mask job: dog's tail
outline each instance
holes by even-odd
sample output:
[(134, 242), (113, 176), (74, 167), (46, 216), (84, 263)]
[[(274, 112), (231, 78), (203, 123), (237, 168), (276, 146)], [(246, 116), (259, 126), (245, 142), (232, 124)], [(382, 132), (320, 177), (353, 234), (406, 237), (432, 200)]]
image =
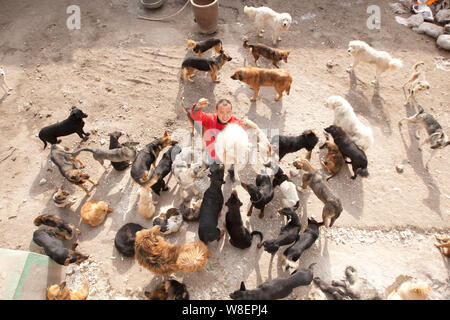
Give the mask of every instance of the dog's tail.
[(263, 239), (263, 234), (259, 231), (252, 231), (254, 232), (250, 232), (252, 233), (250, 234), (252, 238), (252, 240), (254, 235), (258, 235), (260, 237), (260, 241), (257, 246), (257, 248), (261, 248), (263, 244), (262, 245)]
[(246, 49), (248, 49), (252, 47), (253, 46), (248, 45), (248, 40), (247, 39), (243, 41), (243, 47)]
[(360, 175), (362, 177), (368, 177), (369, 175), (368, 169), (366, 168), (358, 168), (355, 173), (356, 175)]
[(89, 148), (82, 148), (77, 150), (76, 150), (71, 153), (70, 154), (76, 157), (77, 156), (83, 151), (87, 151), (93, 153), (94, 153), (94, 150), (93, 150)]
[(186, 272), (192, 272), (200, 270), (204, 267), (208, 259), (211, 255), (208, 248), (206, 244), (201, 241), (196, 242), (184, 245), (190, 245), (180, 253), (175, 263), (180, 267), (180, 269)]
[(42, 142), (43, 140), (44, 146), (43, 150), (45, 150), (47, 146), (47, 141), (41, 136), (41, 132), (40, 131), (38, 135), (41, 140)]
[(313, 266), (317, 264), (318, 263), (313, 263), (307, 268), (311, 271), (313, 271)]
[(401, 60), (397, 59), (392, 59), (389, 63), (389, 69), (394, 70), (394, 71), (402, 68), (403, 64)]
[(416, 72), (418, 72), (418, 68), (420, 65), (424, 65), (424, 62), (423, 61), (419, 61), (421, 62), (417, 62), (413, 67), (413, 70)]

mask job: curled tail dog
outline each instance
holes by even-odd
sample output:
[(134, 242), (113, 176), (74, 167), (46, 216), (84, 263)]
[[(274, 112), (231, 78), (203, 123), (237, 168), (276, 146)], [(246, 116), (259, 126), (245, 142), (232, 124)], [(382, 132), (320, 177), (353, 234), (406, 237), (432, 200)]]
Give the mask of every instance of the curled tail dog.
[(258, 235), (260, 237), (260, 241), (257, 246), (257, 248), (261, 248), (263, 244), (263, 234), (259, 231), (254, 231), (250, 233), (250, 234), (252, 238), (253, 241), (253, 235)]

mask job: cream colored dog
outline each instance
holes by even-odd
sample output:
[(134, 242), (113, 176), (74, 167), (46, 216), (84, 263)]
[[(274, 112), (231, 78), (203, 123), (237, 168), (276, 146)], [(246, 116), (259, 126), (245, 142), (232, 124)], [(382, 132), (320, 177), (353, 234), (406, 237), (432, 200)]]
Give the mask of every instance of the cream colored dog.
[(413, 279), (414, 280), (409, 280), (404, 282), (397, 288), (392, 291), (387, 298), (387, 300), (429, 300), (429, 292), (431, 291), (431, 287), (427, 284), (421, 281)]
[(363, 124), (357, 117), (352, 107), (348, 101), (342, 97), (338, 96), (330, 96), (327, 100), (325, 106), (334, 110), (335, 114), (334, 124), (340, 127), (348, 134), (358, 147), (365, 151), (374, 143), (373, 133), (371, 128)]
[(265, 26), (269, 26), (273, 31), (272, 40), (274, 45), (281, 40), (280, 36), (282, 32), (288, 30), (292, 22), (292, 16), (288, 13), (278, 13), (268, 7), (263, 6), (258, 8), (252, 7), (244, 6), (244, 11), (249, 17), (249, 18), (253, 19), (258, 29), (258, 34), (261, 38), (263, 36), (264, 28)]
[(348, 52), (353, 56), (353, 62), (347, 70), (349, 72), (353, 72), (355, 67), (361, 62), (363, 62), (376, 65), (376, 74), (375, 81), (372, 82), (378, 85), (379, 78), (381, 74), (388, 70), (397, 70), (401, 68), (403, 64), (401, 60), (397, 59), (393, 59), (390, 54), (384, 51), (378, 51), (374, 49), (364, 42), (359, 40), (349, 42)]

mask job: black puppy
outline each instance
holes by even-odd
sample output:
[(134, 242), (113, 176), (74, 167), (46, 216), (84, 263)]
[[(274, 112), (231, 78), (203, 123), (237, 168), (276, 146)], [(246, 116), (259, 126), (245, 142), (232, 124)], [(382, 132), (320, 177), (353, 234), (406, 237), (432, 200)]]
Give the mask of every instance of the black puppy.
[(115, 237), (114, 244), (117, 250), (122, 254), (129, 257), (134, 256), (135, 248), (135, 233), (143, 229), (141, 225), (133, 223), (127, 223), (118, 230)]
[(181, 147), (177, 144), (170, 147), (168, 151), (164, 153), (161, 159), (152, 174), (150, 178), (149, 185), (156, 194), (159, 195), (161, 191), (167, 191), (168, 189), (164, 180), (164, 179), (171, 171), (173, 162), (178, 154), (182, 151)]
[[(109, 150), (114, 149), (122, 147), (122, 144), (118, 141), (120, 137), (125, 133), (121, 131), (116, 131), (109, 134), (110, 138)], [(110, 161), (112, 165), (115, 170), (122, 171), (129, 167), (130, 163), (129, 161), (115, 162)]]
[(348, 136), (343, 129), (335, 125), (332, 125), (324, 129), (325, 131), (331, 134), (333, 138), (334, 142), (338, 147), (342, 154), (345, 160), (346, 157), (350, 158), (351, 162), (346, 161), (346, 163), (351, 163), (354, 175), (350, 178), (355, 180), (358, 174), (362, 177), (367, 177), (369, 174), (367, 169), (368, 161), (365, 152), (356, 146), (356, 145)]
[(304, 268), (296, 270), (287, 278), (277, 278), (268, 282), (264, 283), (254, 290), (246, 290), (244, 282), (241, 282), (240, 290), (238, 290), (230, 294), (230, 298), (234, 300), (272, 300), (286, 298), (296, 287), (309, 285), (313, 279), (313, 275), (312, 268), (315, 263), (312, 263), (307, 270)]
[(52, 144), (60, 143), (62, 141), (56, 138), (62, 136), (66, 136), (75, 133), (77, 133), (83, 141), (87, 140), (90, 133), (85, 133), (83, 129), (85, 123), (82, 119), (89, 116), (82, 111), (74, 106), (71, 109), (70, 114), (68, 118), (62, 121), (45, 127), (41, 129), (38, 136), (44, 143), (44, 150), (46, 147), (48, 142)]
[(218, 218), (222, 209), (224, 201), (222, 190), (222, 184), (224, 184), (224, 165), (222, 164), (213, 163), (210, 166), (210, 186), (204, 193), (200, 209), (199, 227), (198, 232), (200, 240), (206, 244), (215, 240), (219, 240), (223, 235), (224, 231), (217, 228)]
[(280, 246), (288, 245), (292, 243), (296, 240), (301, 229), (301, 225), (300, 220), (298, 216), (295, 211), (298, 207), (298, 203), (295, 208), (284, 208), (278, 211), (280, 215), (281, 214), (286, 216), (289, 221), (287, 225), (282, 228), (280, 233), (276, 239), (269, 240), (263, 241), (264, 250), (272, 254), (276, 253)]
[(313, 219), (308, 219), (308, 225), (305, 231), (299, 234), (295, 243), (284, 251), (281, 258), (282, 262), (286, 264), (285, 271), (289, 270), (290, 268), (298, 269), (298, 263), (296, 264), (303, 252), (309, 248), (315, 242), (319, 235), (319, 228), (324, 224), (323, 222), (319, 223)]
[(271, 143), (273, 151), (278, 154), (280, 160), (288, 153), (292, 153), (304, 148), (308, 151), (307, 159), (311, 159), (311, 154), (313, 149), (319, 140), (315, 133), (311, 130), (305, 130), (301, 135), (297, 136), (287, 136), (277, 135), (272, 137)]
[(146, 185), (150, 178), (150, 168), (152, 164), (155, 168), (155, 162), (161, 150), (167, 146), (175, 144), (177, 142), (172, 141), (169, 135), (165, 131), (163, 137), (155, 140), (145, 146), (143, 150), (139, 151), (137, 155), (132, 164), (130, 172), (131, 176), (135, 182), (142, 186)]
[(260, 243), (258, 244), (258, 248), (262, 247), (263, 234), (259, 231), (254, 231), (250, 233), (243, 225), (242, 216), (241, 218), (240, 208), (243, 204), (238, 197), (236, 190), (233, 190), (229, 198), (225, 204), (228, 208), (228, 212), (226, 214), (226, 218), (225, 225), (228, 232), (230, 236), (230, 243), (234, 246), (241, 249), (245, 249), (251, 246), (253, 235), (260, 235)]
[(269, 175), (262, 171), (261, 170), (261, 174), (256, 175), (256, 186), (249, 184), (241, 183), (241, 186), (249, 193), (251, 202), (251, 206), (246, 216), (251, 216), (253, 208), (254, 207), (260, 210), (259, 218), (264, 218), (264, 210), (265, 206), (273, 199), (274, 193), (271, 181)]
[(59, 264), (67, 266), (71, 263), (75, 263), (79, 264), (89, 258), (88, 257), (76, 251), (74, 251), (77, 245), (77, 243), (74, 244), (71, 249), (67, 249), (63, 244), (62, 240), (56, 238), (55, 239), (56, 235), (55, 231), (44, 229), (38, 229), (33, 234), (33, 241), (38, 245), (44, 248), (45, 253), (53, 260)]

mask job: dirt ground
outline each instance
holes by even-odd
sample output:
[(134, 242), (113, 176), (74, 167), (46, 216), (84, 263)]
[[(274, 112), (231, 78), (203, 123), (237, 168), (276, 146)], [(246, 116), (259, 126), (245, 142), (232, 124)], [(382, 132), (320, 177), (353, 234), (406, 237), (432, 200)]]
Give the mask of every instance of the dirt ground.
[[(324, 141), (323, 129), (333, 122), (333, 112), (323, 106), (329, 95), (340, 95), (347, 98), (362, 121), (372, 127), (376, 143), (367, 151), (370, 176), (365, 179), (350, 180), (350, 169), (345, 169), (328, 183), (343, 203), (344, 211), (331, 230), (322, 228), (320, 238), (301, 258), (300, 267), (306, 267), (316, 261), (314, 274), (329, 282), (343, 277), (345, 266), (351, 265), (384, 295), (397, 278), (412, 277), (426, 281), (432, 288), (431, 299), (450, 299), (449, 261), (434, 245), (434, 235), (450, 234), (450, 195), (449, 148), (439, 151), (427, 170), (423, 167), (429, 156), (429, 148), (419, 153), (413, 125), (397, 126), (398, 120), (415, 112), (410, 106), (405, 107), (401, 85), (408, 77), (415, 62), (424, 60), (426, 76), (431, 85), (430, 91), (418, 98), (424, 108), (437, 118), (446, 132), (450, 134), (450, 73), (437, 67), (438, 57), (450, 58), (450, 54), (437, 48), (434, 40), (396, 23), (387, 1), (376, 1), (381, 9), (381, 29), (369, 30), (366, 25), (368, 1), (270, 1), (270, 7), (279, 12), (289, 11), (295, 21), (277, 47), (292, 50), (288, 63), (280, 64), (293, 75), (291, 94), (276, 102), (273, 88), (262, 88), (256, 103), (248, 101), (254, 92), (246, 85), (230, 78), (234, 69), (243, 65), (246, 52), (242, 47), (243, 36), (270, 44), (270, 30), (262, 40), (258, 38), (253, 24), (243, 12), (243, 5), (267, 5), (269, 1), (220, 0), (218, 37), (222, 38), (225, 50), (234, 58), (219, 72), (220, 84), (212, 83), (208, 75), (198, 73), (193, 84), (180, 82), (180, 67), (183, 59), (193, 53), (186, 50), (186, 39), (206, 39), (197, 30), (190, 5), (176, 17), (162, 23), (136, 19), (137, 15), (165, 16), (181, 8), (185, 0), (170, 0), (158, 11), (145, 11), (136, 0), (116, 0), (78, 1), (81, 11), (81, 30), (68, 30), (66, 8), (73, 3), (66, 0), (19, 1), (1, 0), (0, 5), (0, 65), (4, 66), (12, 94), (1, 99), (0, 108), (0, 227), (0, 247), (43, 253), (42, 249), (32, 242), (33, 220), (38, 214), (54, 214), (80, 227), (78, 251), (91, 256), (86, 263), (64, 267), (69, 287), (76, 288), (83, 281), (89, 281), (91, 299), (144, 299), (143, 291), (154, 289), (163, 279), (138, 265), (133, 258), (124, 258), (116, 250), (113, 243), (116, 232), (124, 223), (133, 222), (149, 227), (153, 224), (136, 211), (137, 189), (128, 171), (117, 172), (108, 164), (106, 170), (87, 153), (80, 154), (87, 165), (87, 171), (99, 184), (88, 199), (80, 189), (69, 184), (50, 161), (48, 147), (45, 151), (37, 135), (41, 128), (66, 118), (72, 105), (76, 105), (89, 115), (84, 130), (93, 133), (87, 142), (81, 142), (77, 134), (63, 137), (62, 145), (72, 149), (83, 146), (108, 148), (109, 132), (122, 129), (143, 146), (167, 130), (171, 134), (178, 128), (189, 128), (186, 119), (176, 111), (183, 96), (189, 106), (203, 96), (211, 102), (206, 112), (212, 112), (217, 99), (226, 98), (232, 101), (235, 115), (241, 118), (247, 116), (263, 129), (277, 129), (281, 134), (294, 135), (313, 128)], [(253, 288), (268, 280), (289, 275), (281, 267), (282, 248), (273, 256), (253, 245), (244, 251), (231, 246), (227, 236), (209, 245), (212, 255), (204, 269), (194, 273), (177, 273), (176, 277), (187, 285), (192, 299), (225, 299), (245, 281), (247, 288)], [(404, 62), (402, 70), (383, 73), (379, 91), (369, 84), (376, 72), (371, 65), (359, 65), (355, 72), (368, 86), (353, 83), (345, 70), (352, 61), (346, 50), (349, 40), (362, 40)], [(242, 215), (250, 229), (262, 231), (265, 239), (275, 238), (284, 221), (276, 212), (281, 206), (281, 193), (276, 189), (274, 199), (267, 207), (264, 219)], [(99, 227), (91, 227), (80, 220), (80, 207), (87, 199), (107, 200), (114, 210)], [(301, 213), (321, 219), (322, 204), (309, 189), (300, 193)], [(166, 237), (168, 242), (177, 243), (197, 240), (198, 222), (184, 223), (178, 233)], [(63, 184), (78, 200), (70, 209), (56, 208), (51, 198), (55, 190)], [(311, 285), (295, 289), (287, 299), (327, 299)], [(172, 177), (169, 190), (160, 197), (157, 208), (170, 205), (176, 200), (178, 190)], [(243, 212), (249, 207), (249, 196), (238, 186)], [(285, 157), (281, 164), (288, 172), (292, 169), (291, 162), (300, 152)], [(243, 182), (254, 182), (255, 170), (247, 170), (240, 175)], [(319, 169), (319, 159), (325, 154), (316, 147), (312, 156), (312, 164)], [(223, 196), (228, 199), (232, 187), (228, 179)], [(395, 166), (404, 164), (404, 173), (397, 173)], [(269, 68), (269, 63), (261, 58), (261, 65)], [(219, 220), (220, 227), (226, 217), (223, 213)], [(298, 185), (301, 178), (299, 174), (293, 178)]]

